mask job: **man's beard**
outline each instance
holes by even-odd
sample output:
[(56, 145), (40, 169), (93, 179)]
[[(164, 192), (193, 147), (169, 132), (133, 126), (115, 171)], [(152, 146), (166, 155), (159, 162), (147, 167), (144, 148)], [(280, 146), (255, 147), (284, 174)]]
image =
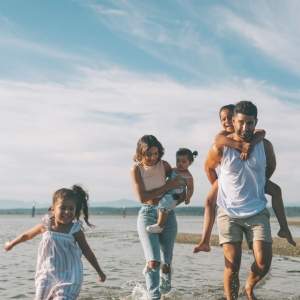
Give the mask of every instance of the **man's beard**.
[(243, 132), (241, 135), (241, 136), (244, 140), (248, 140), (248, 141), (252, 139), (254, 133), (251, 131), (245, 131), (247, 132)]

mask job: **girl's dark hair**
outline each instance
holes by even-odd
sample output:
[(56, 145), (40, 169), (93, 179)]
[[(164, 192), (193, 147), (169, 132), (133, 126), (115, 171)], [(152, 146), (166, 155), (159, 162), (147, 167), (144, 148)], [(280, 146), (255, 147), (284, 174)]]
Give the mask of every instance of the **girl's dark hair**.
[(77, 185), (73, 185), (71, 189), (66, 188), (62, 188), (58, 190), (53, 194), (52, 205), (53, 206), (55, 205), (58, 199), (66, 200), (70, 200), (74, 201), (76, 205), (75, 217), (78, 221), (79, 219), (82, 211), (84, 216), (84, 220), (88, 226), (93, 226), (89, 223), (88, 218), (88, 202), (89, 196), (88, 194), (81, 186)]
[(229, 105), (222, 106), (219, 111), (219, 117), (221, 117), (221, 113), (223, 110), (227, 110), (231, 112), (233, 115), (234, 113), (235, 105), (233, 104), (227, 104)]
[(176, 157), (181, 156), (187, 156), (189, 161), (190, 161), (191, 164), (193, 162), (195, 157), (198, 156), (198, 152), (197, 151), (193, 151), (193, 153), (190, 149), (186, 148), (179, 148), (176, 153)]
[(164, 154), (164, 149), (162, 145), (157, 139), (155, 136), (151, 135), (143, 135), (139, 140), (137, 144), (135, 156), (134, 154), (134, 161), (139, 162), (141, 162), (143, 157), (146, 153), (151, 147), (156, 147), (158, 148), (159, 156), (159, 161)]

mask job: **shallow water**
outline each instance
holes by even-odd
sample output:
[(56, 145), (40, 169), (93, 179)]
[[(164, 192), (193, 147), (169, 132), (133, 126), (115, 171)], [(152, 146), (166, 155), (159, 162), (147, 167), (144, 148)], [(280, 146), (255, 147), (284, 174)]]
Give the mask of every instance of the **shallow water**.
[[(142, 251), (136, 231), (136, 217), (123, 218), (118, 216), (92, 216), (91, 221), (96, 225), (95, 229), (86, 232), (87, 238), (107, 276), (107, 282), (98, 284), (96, 273), (84, 258), (84, 282), (79, 300), (102, 299), (121, 299), (125, 300), (134, 299), (146, 299), (142, 270), (145, 264)], [(174, 252), (173, 275), (173, 290), (164, 299), (222, 299), (223, 293), (223, 260), (222, 249), (218, 247), (213, 247), (211, 253), (192, 254), (193, 245), (183, 244), (176, 244)], [(34, 277), (37, 248), (40, 238), (37, 238), (17, 246), (12, 251), (7, 253), (0, 251), (0, 299), (34, 299)], [(256, 293), (259, 299), (289, 299), (293, 300), (300, 299), (300, 258), (274, 256), (272, 265), (272, 269), (257, 289)], [(33, 219), (26, 216), (1, 216), (0, 223), (1, 230), (0, 235), (0, 242), (2, 246), (6, 240), (15, 237), (15, 235), (39, 222), (39, 216)], [(197, 217), (185, 217), (179, 216), (178, 220), (180, 232), (198, 232), (201, 227), (201, 219)], [(245, 281), (247, 271), (253, 259), (251, 253), (246, 251), (243, 255), (240, 277), (242, 286)], [(295, 235), (299, 237), (299, 227), (294, 226), (292, 230)], [(273, 232), (277, 232), (276, 221), (272, 222)], [(246, 299), (242, 295), (239, 299)]]

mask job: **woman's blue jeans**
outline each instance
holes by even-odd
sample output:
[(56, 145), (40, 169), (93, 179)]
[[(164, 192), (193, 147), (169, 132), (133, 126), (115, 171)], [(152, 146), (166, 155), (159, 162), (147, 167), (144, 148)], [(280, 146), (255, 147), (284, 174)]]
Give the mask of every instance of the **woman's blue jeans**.
[(159, 234), (154, 233), (150, 233), (146, 230), (146, 226), (156, 224), (158, 215), (157, 206), (149, 205), (143, 205), (138, 213), (137, 226), (139, 236), (143, 249), (145, 258), (147, 263), (150, 261), (154, 261), (158, 262), (158, 266), (152, 269), (146, 268), (144, 273), (148, 292), (151, 300), (160, 299), (160, 292), (159, 288), (160, 280), (160, 272), (159, 263), (171, 265), (173, 254), (173, 250), (177, 232), (177, 225), (176, 216), (173, 210), (169, 212), (167, 220), (165, 224), (163, 232)]

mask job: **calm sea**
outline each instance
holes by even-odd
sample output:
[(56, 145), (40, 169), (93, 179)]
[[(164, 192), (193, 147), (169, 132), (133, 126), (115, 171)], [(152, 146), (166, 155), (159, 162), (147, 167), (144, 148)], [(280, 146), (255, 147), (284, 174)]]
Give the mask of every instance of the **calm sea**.
[[(102, 299), (146, 299), (144, 279), (142, 274), (142, 270), (145, 264), (142, 251), (136, 231), (136, 216), (111, 216), (91, 215), (91, 221), (96, 225), (95, 229), (86, 231), (87, 238), (107, 276), (107, 282), (98, 284), (95, 271), (88, 264), (84, 258), (84, 282), (79, 300)], [(193, 245), (181, 244), (176, 244), (174, 252), (173, 275), (173, 291), (163, 299), (222, 299), (223, 293), (223, 260), (222, 249), (218, 247), (213, 247), (211, 253), (192, 254)], [(40, 237), (17, 246), (10, 252), (0, 251), (0, 299), (34, 299), (34, 277), (37, 249)], [(257, 289), (258, 299), (274, 300), (291, 299), (300, 299), (300, 258), (274, 256), (272, 265), (272, 269)], [(24, 215), (0, 215), (0, 242), (3, 246), (5, 241), (14, 237), (19, 233), (39, 222), (40, 216), (34, 218)], [(202, 226), (202, 219), (194, 216), (178, 216), (179, 232), (199, 233)], [(241, 286), (245, 281), (247, 271), (252, 261), (252, 254), (246, 250), (243, 254), (241, 273)], [(296, 237), (300, 237), (300, 228), (296, 226), (291, 226), (291, 230)], [(275, 219), (271, 222), (274, 235), (278, 228)], [(242, 295), (239, 299), (245, 299)]]

